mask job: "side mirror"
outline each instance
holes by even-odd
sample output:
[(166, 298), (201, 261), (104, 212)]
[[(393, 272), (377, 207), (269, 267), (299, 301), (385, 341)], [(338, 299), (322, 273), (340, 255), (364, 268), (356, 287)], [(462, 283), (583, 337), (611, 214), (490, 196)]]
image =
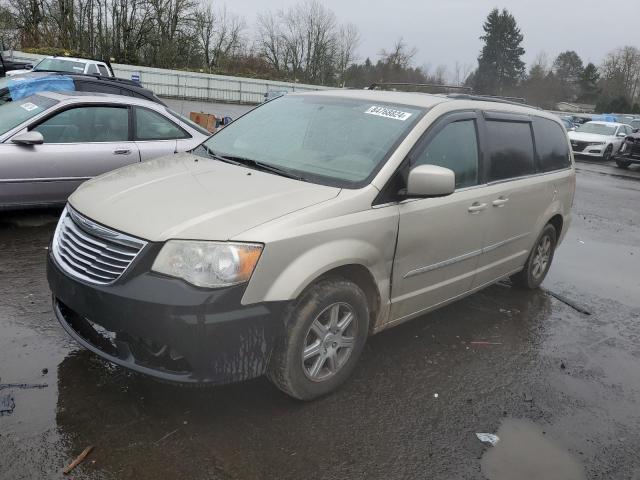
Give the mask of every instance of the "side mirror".
[(421, 198), (447, 196), (453, 193), (455, 189), (455, 174), (451, 169), (433, 165), (420, 165), (415, 167), (409, 172), (408, 176), (406, 194), (407, 197), (417, 197)]
[(24, 67), (24, 69), (31, 70), (33, 69), (33, 65), (31, 64), (26, 64)]
[(622, 132), (621, 132), (617, 134), (617, 137), (626, 137), (627, 135), (626, 133)]
[(20, 145), (30, 146), (31, 145), (39, 145), (44, 143), (44, 139), (41, 133), (36, 131), (27, 131), (29, 132), (24, 132), (17, 135), (12, 138), (10, 142)]

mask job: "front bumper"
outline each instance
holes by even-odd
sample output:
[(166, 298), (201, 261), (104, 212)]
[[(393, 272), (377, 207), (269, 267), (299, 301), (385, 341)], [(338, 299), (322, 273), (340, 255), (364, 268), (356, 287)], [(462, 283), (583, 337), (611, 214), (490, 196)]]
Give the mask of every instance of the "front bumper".
[[(241, 300), (245, 287), (240, 286), (211, 290), (194, 287), (180, 280), (150, 273), (150, 264), (155, 256), (144, 253), (116, 283), (106, 286), (91, 285), (72, 278), (61, 270), (52, 255), (48, 254), (47, 277), (53, 296), (53, 309), (63, 328), (79, 343), (96, 354), (118, 365), (164, 380), (174, 382), (223, 384), (253, 378), (265, 373), (275, 340), (283, 333), (283, 312), (287, 302), (269, 302), (242, 307)], [(151, 251), (157, 246), (149, 245)]]
[(584, 150), (580, 151), (573, 150), (574, 156), (580, 156), (601, 157), (604, 155), (605, 145), (601, 146), (587, 146)]
[(632, 163), (640, 163), (640, 151), (637, 150), (620, 152), (616, 157), (616, 159)]

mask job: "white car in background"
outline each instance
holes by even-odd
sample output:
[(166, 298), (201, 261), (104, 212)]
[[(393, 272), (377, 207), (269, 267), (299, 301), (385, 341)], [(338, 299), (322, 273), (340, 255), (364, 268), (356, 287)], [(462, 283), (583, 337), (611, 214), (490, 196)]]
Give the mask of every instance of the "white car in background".
[(6, 76), (13, 76), (31, 72), (44, 71), (48, 71), (63, 72), (81, 74), (94, 74), (109, 77), (114, 77), (113, 73), (109, 65), (105, 62), (95, 60), (71, 57), (50, 56), (41, 60), (33, 66), (33, 68), (14, 70), (10, 70), (6, 72)]
[(619, 123), (595, 121), (590, 121), (580, 126), (574, 131), (567, 132), (569, 137), (574, 155), (582, 155), (601, 158), (605, 161), (611, 159), (612, 156), (620, 150), (626, 136), (632, 133), (633, 128), (629, 125)]

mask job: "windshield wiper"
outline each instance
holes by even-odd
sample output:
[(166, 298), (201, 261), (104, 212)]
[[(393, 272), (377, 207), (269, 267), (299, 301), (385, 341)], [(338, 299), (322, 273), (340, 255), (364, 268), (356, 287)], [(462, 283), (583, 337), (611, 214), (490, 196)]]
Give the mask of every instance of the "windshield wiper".
[(203, 144), (203, 145), (200, 146), (205, 149), (206, 152), (210, 157), (223, 162), (235, 165), (241, 166), (242, 164), (239, 162), (218, 154), (210, 149), (210, 148)]
[(304, 177), (295, 174), (285, 169), (251, 159), (239, 156), (221, 155), (209, 149), (208, 147), (204, 146), (210, 156), (224, 162), (239, 165), (248, 166), (258, 170), (265, 171), (288, 178), (289, 178), (301, 181), (307, 181)]

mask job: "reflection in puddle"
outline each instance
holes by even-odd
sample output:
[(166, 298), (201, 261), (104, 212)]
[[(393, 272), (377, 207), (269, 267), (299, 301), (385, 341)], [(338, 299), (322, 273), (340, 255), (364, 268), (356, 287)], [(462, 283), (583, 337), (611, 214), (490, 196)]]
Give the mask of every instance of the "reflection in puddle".
[(582, 480), (586, 478), (582, 465), (570, 454), (544, 434), (541, 428), (529, 421), (518, 419), (505, 419), (497, 432), (500, 439), (499, 443), (494, 447), (487, 450), (482, 459), (481, 464), (482, 472), (488, 480), (511, 480), (516, 479), (539, 480)]

